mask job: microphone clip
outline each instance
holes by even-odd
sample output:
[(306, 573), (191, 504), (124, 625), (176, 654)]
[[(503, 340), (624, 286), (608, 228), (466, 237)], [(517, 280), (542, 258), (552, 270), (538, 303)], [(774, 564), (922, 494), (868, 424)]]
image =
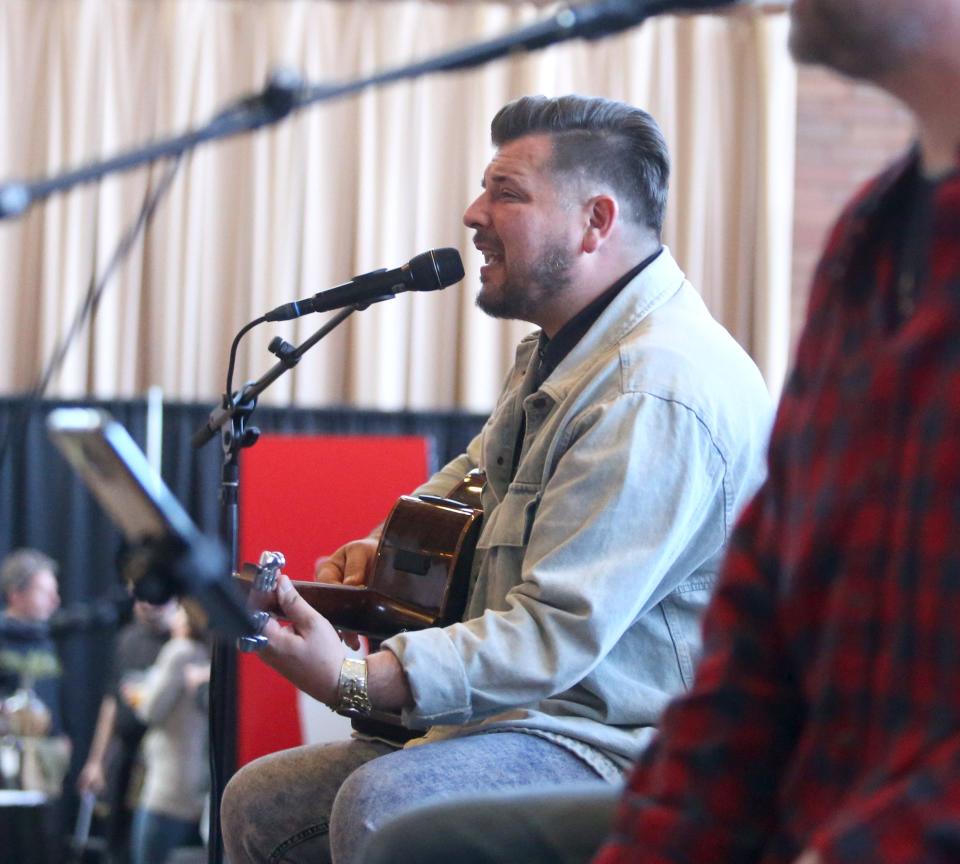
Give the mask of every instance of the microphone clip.
[(276, 356), (287, 369), (292, 368), (297, 365), (302, 355), (298, 354), (296, 347), (279, 336), (275, 336), (268, 345), (268, 351)]

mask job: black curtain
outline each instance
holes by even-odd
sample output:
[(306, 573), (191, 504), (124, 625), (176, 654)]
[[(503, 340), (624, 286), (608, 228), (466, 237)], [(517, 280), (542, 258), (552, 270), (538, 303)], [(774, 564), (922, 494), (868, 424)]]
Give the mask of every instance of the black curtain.
[[(0, 467), (0, 557), (16, 547), (31, 546), (46, 552), (60, 563), (60, 587), (64, 605), (89, 604), (117, 590), (118, 576), (115, 563), (121, 536), (45, 435), (45, 417), (54, 407), (83, 405), (104, 409), (122, 423), (142, 448), (146, 440), (146, 402), (141, 400), (68, 402), (49, 400), (32, 404), (21, 398), (0, 398), (0, 438), (7, 436), (8, 447)], [(438, 467), (461, 452), (485, 420), (483, 416), (453, 412), (385, 412), (342, 409), (300, 409), (261, 407), (255, 411), (249, 423), (267, 433), (405, 435), (424, 436), (430, 443), (432, 468)], [(211, 406), (173, 403), (164, 406), (162, 476), (203, 532), (217, 534), (220, 515), (218, 495), (221, 461), (219, 438), (196, 450), (190, 445), (193, 432), (207, 420)], [(60, 643), (64, 672), (64, 709), (75, 750), (67, 790), (72, 796), (74, 778), (86, 757), (111, 656), (115, 626), (64, 635)], [(334, 465), (330, 471), (344, 470), (344, 466)]]

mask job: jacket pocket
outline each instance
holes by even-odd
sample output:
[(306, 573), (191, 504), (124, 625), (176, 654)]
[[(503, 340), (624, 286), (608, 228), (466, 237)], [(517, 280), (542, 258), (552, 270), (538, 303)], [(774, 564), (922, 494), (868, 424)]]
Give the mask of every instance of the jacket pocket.
[(499, 547), (524, 547), (528, 543), (541, 497), (539, 487), (529, 484), (512, 483), (509, 487), (505, 496), (490, 514), (485, 514), (484, 528), (478, 541), (478, 548), (487, 550)]
[(717, 577), (712, 575), (698, 575), (687, 580), (667, 596), (661, 603), (661, 609), (675, 650), (684, 687), (688, 690), (693, 682), (695, 668), (700, 656), (702, 646), (701, 625), (701, 618), (708, 603)]

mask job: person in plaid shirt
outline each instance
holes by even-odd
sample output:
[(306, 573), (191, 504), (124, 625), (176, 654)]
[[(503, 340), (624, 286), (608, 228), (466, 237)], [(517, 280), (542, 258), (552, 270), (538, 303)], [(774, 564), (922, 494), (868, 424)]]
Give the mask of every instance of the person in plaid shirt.
[[(723, 578), (706, 616), (704, 654), (692, 690), (666, 709), (657, 739), (634, 769), (618, 805), (596, 795), (568, 793), (439, 806), (385, 827), (368, 848), (367, 862), (584, 861), (613, 822), (593, 864), (636, 862), (800, 864), (960, 862), (960, 370), (960, 0), (794, 0), (790, 46), (795, 56), (877, 84), (906, 103), (917, 119), (917, 145), (850, 203), (830, 238), (815, 280), (795, 367), (783, 394), (770, 447), (768, 480), (744, 514), (733, 538)], [(413, 829), (427, 825), (430, 835), (421, 843)]]

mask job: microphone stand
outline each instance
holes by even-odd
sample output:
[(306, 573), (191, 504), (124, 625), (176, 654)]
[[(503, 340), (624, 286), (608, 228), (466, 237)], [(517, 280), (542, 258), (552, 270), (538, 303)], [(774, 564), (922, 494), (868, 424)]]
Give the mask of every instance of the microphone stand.
[(179, 156), (206, 141), (216, 140), (276, 123), (293, 112), (313, 104), (356, 93), (369, 87), (417, 77), (426, 74), (472, 68), (502, 57), (538, 49), (573, 38), (597, 39), (639, 24), (648, 18), (662, 13), (704, 11), (737, 4), (741, 0), (600, 0), (594, 3), (564, 7), (548, 18), (499, 37), (473, 44), (403, 66), (392, 68), (350, 81), (330, 84), (304, 85), (297, 73), (281, 68), (272, 72), (263, 90), (229, 105), (205, 126), (171, 138), (161, 139), (102, 161), (46, 178), (29, 181), (12, 180), (0, 184), (0, 220), (21, 215), (36, 201), (115, 172), (127, 170), (162, 157)]
[[(229, 552), (231, 572), (239, 571), (239, 531), (240, 451), (255, 444), (261, 434), (258, 428), (247, 425), (259, 395), (285, 372), (297, 365), (303, 354), (352, 314), (368, 305), (359, 303), (340, 311), (296, 348), (277, 336), (268, 347), (280, 360), (260, 378), (244, 386), (235, 399), (224, 393), (220, 406), (212, 411), (208, 420), (194, 432), (191, 441), (194, 448), (202, 447), (220, 431), (222, 454), (220, 493), (221, 512), (220, 534)], [(223, 788), (236, 769), (237, 659), (234, 642), (217, 636), (213, 645), (209, 694), (209, 719), (211, 780), (208, 849), (208, 864), (220, 864), (223, 853), (219, 814)]]
[(221, 406), (212, 411), (207, 422), (196, 430), (191, 438), (191, 443), (194, 448), (199, 448), (212, 439), (217, 432), (238, 413), (247, 410), (241, 407), (246, 403), (251, 402), (255, 403), (260, 394), (286, 371), (296, 365), (306, 352), (354, 312), (367, 308), (370, 303), (357, 303), (340, 311), (299, 346), (293, 347), (278, 337), (270, 343), (269, 350), (281, 359), (259, 379), (246, 385), (231, 404), (228, 394), (224, 394)]

